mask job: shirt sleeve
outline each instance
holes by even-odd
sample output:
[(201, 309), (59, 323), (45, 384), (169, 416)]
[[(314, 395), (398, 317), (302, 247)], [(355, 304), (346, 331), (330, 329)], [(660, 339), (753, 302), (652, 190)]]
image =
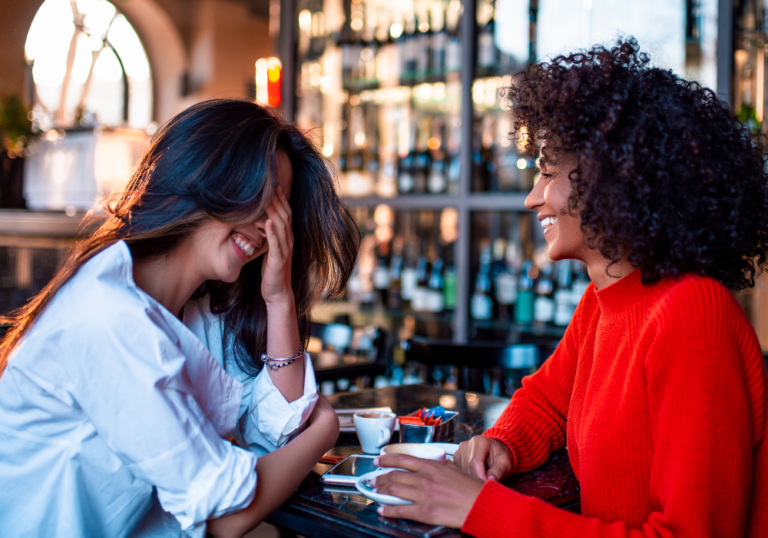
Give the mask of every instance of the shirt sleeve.
[(184, 323), (204, 344), (227, 373), (242, 383), (244, 387), (240, 408), (238, 426), (235, 436), (239, 442), (258, 455), (263, 455), (283, 446), (291, 439), (302, 431), (318, 399), (316, 379), (309, 353), (305, 354), (304, 392), (300, 398), (289, 403), (272, 381), (266, 368), (262, 369), (257, 376), (251, 377), (240, 370), (235, 359), (232, 342), (224, 346), (222, 340), (222, 320), (220, 315), (214, 314), (210, 311), (209, 298), (205, 296), (184, 306)]
[[(83, 410), (106, 445), (137, 478), (155, 486), (161, 506), (178, 520), (183, 530), (197, 534), (204, 533), (205, 521), (245, 507), (253, 500), (256, 486), (255, 456), (220, 438), (195, 397), (197, 389), (190, 380), (195, 378), (178, 343), (152, 321), (152, 312), (117, 308), (103, 315), (93, 315), (86, 329), (81, 321), (77, 327), (62, 323), (58, 338), (50, 338), (50, 346), (66, 350), (66, 387), (75, 403)], [(221, 374), (222, 398), (238, 403), (242, 388), (238, 383), (226, 384), (224, 372), (211, 360), (209, 380)]]
[(267, 369), (263, 369), (254, 380), (246, 415), (241, 421), (241, 433), (250, 450), (257, 452), (270, 452), (285, 445), (289, 440), (302, 431), (318, 399), (317, 386), (312, 363), (309, 354), (305, 352), (304, 394), (298, 399), (289, 403), (274, 384)]

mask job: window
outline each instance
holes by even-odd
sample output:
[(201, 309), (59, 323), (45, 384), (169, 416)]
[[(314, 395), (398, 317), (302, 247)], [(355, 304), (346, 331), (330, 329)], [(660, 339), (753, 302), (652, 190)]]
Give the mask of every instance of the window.
[(104, 125), (110, 127), (125, 126), (144, 129), (152, 122), (152, 81), (150, 67), (144, 48), (132, 26), (110, 1), (103, 0), (46, 0), (36, 14), (27, 37), (25, 48), (27, 62), (31, 65), (35, 88), (34, 119), (43, 130), (55, 127)]

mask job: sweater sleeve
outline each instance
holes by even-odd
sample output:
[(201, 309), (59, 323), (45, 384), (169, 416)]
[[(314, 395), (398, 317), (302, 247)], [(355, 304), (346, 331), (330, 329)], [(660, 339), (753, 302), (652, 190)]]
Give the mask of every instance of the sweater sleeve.
[(485, 436), (505, 443), (511, 451), (514, 459), (513, 472), (523, 472), (536, 468), (545, 462), (552, 452), (566, 445), (566, 424), (578, 358), (581, 327), (588, 324), (597, 306), (592, 284), (580, 302), (570, 324), (552, 356), (546, 360), (540, 370), (533, 375), (524, 378), (522, 388), (515, 392), (510, 403), (493, 427), (485, 432)]
[(710, 537), (743, 536), (745, 532), (753, 468), (753, 451), (762, 438), (765, 401), (765, 374), (757, 339), (738, 305), (725, 289), (712, 282), (696, 288), (677, 290), (674, 308), (668, 308), (649, 329), (645, 366), (654, 445), (649, 481), (651, 499), (655, 508), (640, 528), (629, 528), (623, 521), (607, 522), (566, 512), (537, 499), (527, 497), (491, 481), (486, 484), (477, 499), (462, 529), (466, 533), (482, 538), (508, 536), (533, 537)]

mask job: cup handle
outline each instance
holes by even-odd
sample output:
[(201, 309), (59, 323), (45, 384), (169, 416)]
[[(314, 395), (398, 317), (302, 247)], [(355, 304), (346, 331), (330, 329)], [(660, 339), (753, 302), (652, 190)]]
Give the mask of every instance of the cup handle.
[(388, 427), (383, 427), (380, 429), (379, 438), (377, 444), (377, 449), (383, 447), (390, 439), (392, 435)]

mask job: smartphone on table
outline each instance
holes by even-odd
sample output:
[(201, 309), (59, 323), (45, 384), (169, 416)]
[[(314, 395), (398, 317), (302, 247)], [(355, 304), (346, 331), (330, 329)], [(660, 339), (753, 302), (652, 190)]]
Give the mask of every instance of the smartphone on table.
[(326, 484), (342, 485), (354, 487), (356, 482), (359, 477), (370, 472), (377, 470), (377, 466), (373, 465), (373, 460), (378, 456), (372, 455), (353, 454), (347, 457), (321, 476), (321, 481)]

